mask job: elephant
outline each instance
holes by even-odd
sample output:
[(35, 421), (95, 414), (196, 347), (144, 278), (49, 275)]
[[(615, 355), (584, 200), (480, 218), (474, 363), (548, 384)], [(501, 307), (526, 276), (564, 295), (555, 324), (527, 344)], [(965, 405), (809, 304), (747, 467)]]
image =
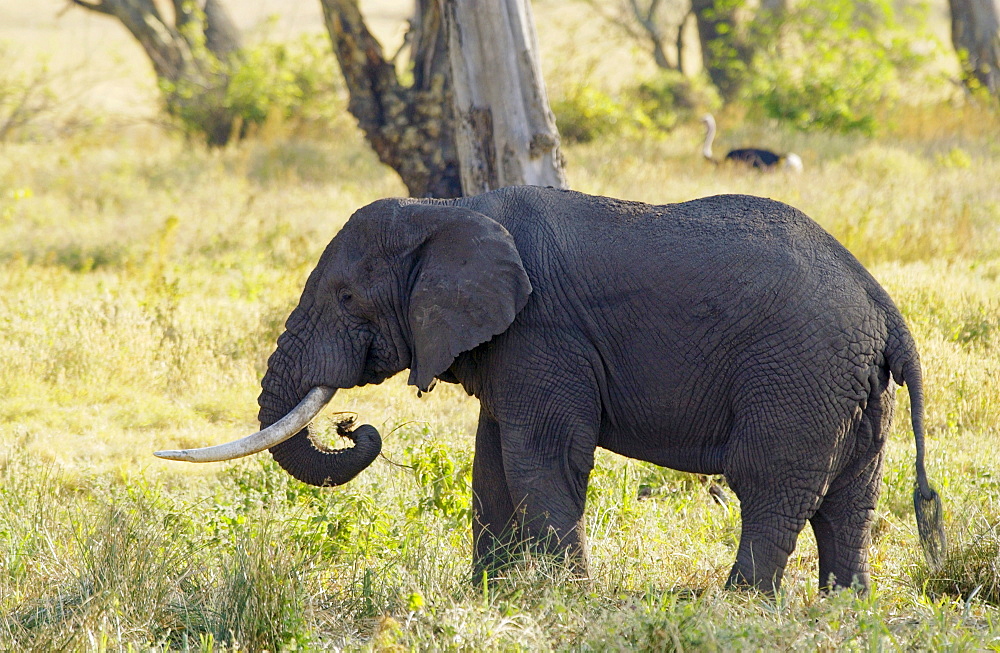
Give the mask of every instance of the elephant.
[(298, 480), (319, 486), (345, 483), (373, 462), (382, 447), (378, 430), (367, 424), (349, 434), (356, 446), (331, 452), (313, 444), (306, 426), (339, 389), (378, 383), (409, 368), (408, 383), (427, 393), (437, 381), (459, 384), (480, 403), (472, 473), (474, 575), (495, 575), (524, 544), (563, 557), (578, 575), (589, 574), (584, 515), (586, 491), (597, 447), (676, 470), (724, 477), (740, 502), (742, 532), (727, 587), (776, 591), (800, 531), (810, 522), (818, 545), (820, 588), (870, 585), (868, 550), (897, 383), (908, 387), (916, 452), (915, 506), (921, 542), (930, 561), (944, 546), (940, 498), (928, 481), (924, 463), (923, 391), (921, 365), (913, 337), (889, 295), (850, 252), (804, 213), (781, 202), (745, 195), (722, 195), (658, 206), (552, 188), (517, 186), (459, 199), (381, 199), (356, 211), (325, 249), (269, 358), (258, 403), (262, 431), (230, 443), (202, 449), (157, 452), (161, 457), (194, 461), (223, 460), (268, 449), (278, 464)]

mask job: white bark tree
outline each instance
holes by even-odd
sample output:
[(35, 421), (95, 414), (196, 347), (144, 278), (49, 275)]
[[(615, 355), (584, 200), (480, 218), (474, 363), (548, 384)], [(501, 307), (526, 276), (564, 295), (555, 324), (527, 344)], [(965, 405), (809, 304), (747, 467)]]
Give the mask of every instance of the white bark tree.
[(558, 133), (546, 98), (538, 56), (538, 47), (528, 0), (418, 0), (408, 40), (412, 75), (402, 76), (367, 27), (356, 0), (321, 0), (328, 30), (350, 94), (349, 108), (382, 161), (398, 172), (413, 196), (440, 197), (474, 194), (512, 184), (566, 186)]
[(550, 110), (542, 77), (536, 34), (529, 0), (443, 0), (446, 31), (449, 41), (458, 154), (463, 191), (467, 196), (510, 185), (521, 184), (566, 187), (564, 163), (554, 116)]

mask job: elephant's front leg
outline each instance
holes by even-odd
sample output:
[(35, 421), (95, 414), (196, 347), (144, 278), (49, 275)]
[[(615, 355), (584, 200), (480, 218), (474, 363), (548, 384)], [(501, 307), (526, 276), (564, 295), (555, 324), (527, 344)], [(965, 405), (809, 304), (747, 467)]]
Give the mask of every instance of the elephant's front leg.
[(502, 425), (502, 449), (507, 481), (514, 510), (520, 522), (522, 535), (528, 545), (545, 554), (563, 558), (578, 577), (587, 577), (589, 568), (589, 558), (585, 531), (584, 512), (588, 478), (593, 467), (597, 438), (597, 425), (555, 409), (540, 410), (527, 426)]
[(520, 544), (519, 527), (515, 518), (515, 511), (507, 483), (503, 461), (499, 426), (497, 422), (481, 410), (477, 432), (472, 480), (473, 524), (473, 581), (480, 582), (484, 573), (491, 576), (509, 564), (517, 554)]

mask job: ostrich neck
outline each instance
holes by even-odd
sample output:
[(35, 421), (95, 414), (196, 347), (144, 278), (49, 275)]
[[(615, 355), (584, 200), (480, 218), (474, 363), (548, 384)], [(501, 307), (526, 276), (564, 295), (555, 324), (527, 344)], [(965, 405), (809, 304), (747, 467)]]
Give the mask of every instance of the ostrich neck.
[(706, 123), (706, 134), (703, 149), (703, 153), (704, 157), (711, 160), (713, 156), (712, 146), (716, 131), (716, 126), (711, 122)]

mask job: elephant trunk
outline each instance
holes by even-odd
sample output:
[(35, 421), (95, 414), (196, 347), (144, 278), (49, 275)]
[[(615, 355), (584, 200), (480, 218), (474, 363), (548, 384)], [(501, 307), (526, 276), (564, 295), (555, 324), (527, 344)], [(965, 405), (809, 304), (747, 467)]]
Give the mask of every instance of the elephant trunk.
[[(372, 425), (364, 424), (353, 430), (338, 426), (338, 432), (354, 442), (354, 447), (333, 450), (326, 448), (312, 439), (307, 425), (302, 425), (294, 435), (270, 446), (269, 451), (276, 462), (286, 471), (301, 482), (316, 486), (334, 486), (346, 483), (374, 462), (381, 451), (382, 443), (380, 435)], [(278, 379), (283, 377), (269, 369), (263, 382), (263, 390), (259, 399), (260, 407), (259, 417), (262, 429), (270, 428), (272, 423), (278, 423), (283, 419), (290, 402), (283, 399), (288, 389)], [(330, 400), (336, 390), (327, 387)]]
[(354, 446), (346, 449), (332, 450), (322, 448), (311, 439), (307, 427), (293, 437), (270, 448), (270, 452), (275, 461), (292, 476), (305, 483), (316, 486), (334, 486), (346, 483), (372, 464), (381, 451), (382, 443), (380, 435), (374, 427), (367, 423), (350, 432), (343, 434), (354, 442)]

